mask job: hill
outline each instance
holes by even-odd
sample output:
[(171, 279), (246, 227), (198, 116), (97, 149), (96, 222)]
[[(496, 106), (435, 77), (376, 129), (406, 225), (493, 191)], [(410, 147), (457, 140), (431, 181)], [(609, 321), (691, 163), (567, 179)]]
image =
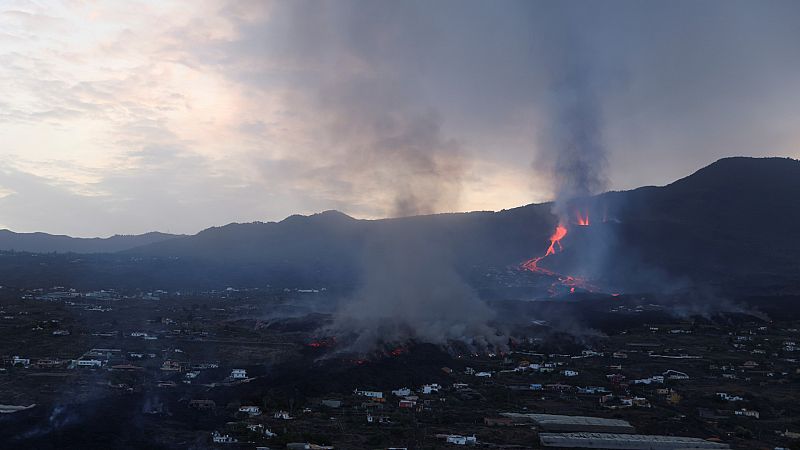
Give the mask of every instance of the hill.
[(4, 229), (0, 233), (0, 250), (39, 253), (108, 253), (121, 251), (150, 244), (162, 242), (177, 237), (176, 235), (154, 232), (138, 235), (117, 235), (107, 238), (78, 238), (62, 235), (54, 235), (40, 232), (32, 233), (17, 233)]
[[(800, 162), (790, 158), (725, 158), (669, 185), (602, 194), (588, 199), (579, 199), (576, 206), (588, 212), (592, 219), (591, 227), (571, 225), (561, 253), (547, 259), (547, 267), (560, 272), (588, 276), (625, 289), (655, 289), (688, 282), (718, 287), (776, 290), (798, 285), (800, 275), (800, 208)], [(138, 282), (160, 287), (181, 286), (254, 286), (280, 282), (325, 285), (351, 285), (375, 259), (364, 256), (384, 251), (388, 243), (437, 250), (464, 275), (479, 283), (487, 268), (515, 267), (526, 259), (543, 254), (558, 219), (551, 214), (551, 203), (528, 205), (503, 211), (444, 214), (380, 220), (358, 220), (334, 210), (308, 216), (292, 216), (280, 222), (235, 224), (208, 229), (192, 236), (171, 237), (107, 256), (119, 264), (104, 262), (101, 269), (88, 264), (82, 269), (71, 268), (66, 282), (91, 278), (88, 274), (98, 269), (110, 283)], [(5, 267), (0, 260), (0, 276)]]

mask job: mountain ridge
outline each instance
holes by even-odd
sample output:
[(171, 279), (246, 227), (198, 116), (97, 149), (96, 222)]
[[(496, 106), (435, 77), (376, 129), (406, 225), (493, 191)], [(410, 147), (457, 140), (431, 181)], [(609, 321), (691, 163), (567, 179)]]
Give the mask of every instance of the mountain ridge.
[(107, 253), (116, 252), (183, 236), (159, 232), (149, 232), (141, 234), (125, 235), (116, 234), (107, 238), (93, 237), (89, 238), (73, 237), (61, 234), (52, 234), (41, 232), (16, 232), (6, 229), (0, 229), (0, 250), (39, 253)]
[[(583, 270), (621, 285), (644, 280), (667, 284), (686, 278), (698, 283), (721, 283), (800, 284), (800, 208), (795, 208), (800, 198), (800, 161), (786, 158), (755, 158), (737, 157), (722, 159), (665, 186), (647, 186), (627, 191), (611, 191), (583, 200), (593, 219), (591, 228), (571, 224), (564, 251), (546, 261), (549, 268), (567, 273)], [(413, 241), (437, 247), (460, 273), (482, 273), (489, 267), (513, 267), (530, 258), (543, 254), (549, 243), (548, 239), (559, 219), (552, 214), (552, 203), (537, 203), (494, 212), (451, 213), (371, 220), (357, 219), (333, 210), (307, 216), (295, 215), (278, 222), (235, 223), (204, 230), (194, 235), (173, 237), (118, 251), (110, 258), (120, 262), (117, 267), (70, 267), (70, 276), (58, 275), (65, 281), (90, 280), (91, 270), (99, 270), (119, 284), (137, 277), (155, 286), (228, 285), (266, 285), (278, 279), (319, 285), (336, 283), (353, 284), (366, 265), (364, 254), (389, 242), (413, 237)]]

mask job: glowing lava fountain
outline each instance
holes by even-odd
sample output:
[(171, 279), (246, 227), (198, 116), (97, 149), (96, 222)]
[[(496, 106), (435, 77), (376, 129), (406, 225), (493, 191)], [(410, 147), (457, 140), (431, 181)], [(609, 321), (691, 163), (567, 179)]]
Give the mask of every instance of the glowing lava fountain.
[(579, 210), (576, 214), (577, 218), (577, 224), (580, 226), (588, 226), (590, 225), (589, 216), (588, 212), (582, 213)]

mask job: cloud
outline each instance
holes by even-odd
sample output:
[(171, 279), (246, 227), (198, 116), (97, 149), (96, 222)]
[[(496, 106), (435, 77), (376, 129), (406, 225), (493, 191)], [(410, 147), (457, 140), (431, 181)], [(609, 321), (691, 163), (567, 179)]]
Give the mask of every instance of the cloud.
[[(79, 193), (106, 196), (110, 211), (128, 218), (149, 202), (189, 214), (184, 218), (136, 221), (136, 232), (161, 227), (193, 232), (208, 224), (251, 219), (278, 219), (291, 213), (336, 208), (365, 217), (505, 207), (552, 197), (558, 184), (539, 166), (525, 177), (521, 170), (547, 154), (559, 68), (570, 67), (591, 86), (598, 132), (606, 146), (608, 188), (666, 183), (722, 156), (735, 154), (800, 156), (797, 105), (800, 94), (800, 63), (796, 47), (800, 6), (792, 1), (616, 2), (607, 3), (515, 1), (367, 2), (251, 2), (207, 0), (190, 4), (178, 0), (159, 2), (55, 2), (46, 6), (24, 1), (4, 2), (0, 12), (0, 155), (18, 170)], [(8, 225), (64, 232), (72, 222), (3, 219)], [(155, 180), (143, 152), (162, 152), (170, 179)], [(96, 225), (107, 235), (121, 222), (111, 216)], [(157, 199), (148, 183), (163, 183), (170, 195)], [(82, 203), (82, 196), (55, 199)]]

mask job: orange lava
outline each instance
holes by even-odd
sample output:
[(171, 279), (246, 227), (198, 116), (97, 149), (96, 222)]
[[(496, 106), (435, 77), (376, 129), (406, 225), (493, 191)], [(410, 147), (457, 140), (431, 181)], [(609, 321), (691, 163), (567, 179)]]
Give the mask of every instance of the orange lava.
[[(549, 290), (551, 295), (555, 295), (557, 291), (557, 286), (561, 285), (569, 288), (569, 294), (575, 293), (576, 288), (591, 292), (595, 292), (599, 290), (582, 278), (568, 275), (564, 275), (539, 266), (539, 263), (548, 256), (556, 254), (556, 251), (562, 251), (563, 247), (560, 241), (567, 235), (568, 230), (563, 223), (559, 223), (550, 238), (550, 244), (545, 254), (541, 256), (528, 260), (521, 265), (523, 269), (557, 278), (557, 281), (552, 284)], [(583, 214), (576, 212), (578, 226), (590, 226), (588, 212)]]
[(588, 212), (582, 213), (579, 210), (577, 213), (577, 224), (580, 226), (589, 226), (590, 224), (589, 216)]
[(550, 244), (545, 255), (546, 256), (550, 255), (555, 254), (555, 246), (558, 245), (559, 250), (563, 250), (562, 246), (561, 241), (567, 234), (567, 228), (560, 224), (559, 224), (554, 232), (549, 239), (550, 240)]

